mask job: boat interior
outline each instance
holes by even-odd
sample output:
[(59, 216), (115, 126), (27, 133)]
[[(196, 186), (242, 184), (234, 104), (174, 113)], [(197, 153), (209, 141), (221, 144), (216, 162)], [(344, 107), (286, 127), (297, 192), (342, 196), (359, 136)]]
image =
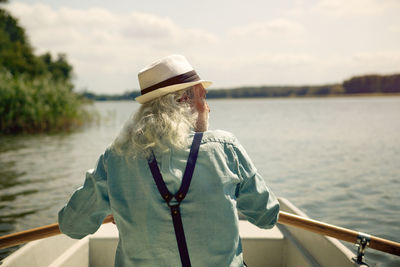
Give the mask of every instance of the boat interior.
[[(298, 228), (279, 224), (270, 230), (261, 229), (244, 220), (240, 220), (239, 225), (242, 240), (244, 260), (249, 267), (265, 266), (285, 266), (289, 267), (308, 266), (336, 266), (340, 267), (357, 266), (353, 259), (356, 255), (336, 239), (317, 234)], [(58, 267), (109, 267), (114, 266), (115, 251), (118, 241), (118, 231), (114, 224), (103, 224), (96, 233), (79, 240), (72, 239), (64, 235), (59, 235), (31, 242), (16, 251), (1, 262), (1, 267), (41, 267), (45, 266)], [(280, 197), (281, 210), (306, 217), (308, 216), (286, 199)]]

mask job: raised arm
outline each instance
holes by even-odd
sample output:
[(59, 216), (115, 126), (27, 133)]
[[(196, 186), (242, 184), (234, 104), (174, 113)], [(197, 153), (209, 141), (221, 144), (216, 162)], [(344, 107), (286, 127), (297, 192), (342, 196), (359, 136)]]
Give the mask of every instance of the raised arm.
[(107, 188), (107, 173), (104, 155), (101, 155), (94, 170), (89, 170), (86, 174), (86, 178), (83, 186), (82, 186), (75, 191), (67, 204), (59, 211), (58, 218), (60, 231), (72, 238), (80, 239), (89, 234), (95, 233), (102, 223), (104, 218), (111, 213)]

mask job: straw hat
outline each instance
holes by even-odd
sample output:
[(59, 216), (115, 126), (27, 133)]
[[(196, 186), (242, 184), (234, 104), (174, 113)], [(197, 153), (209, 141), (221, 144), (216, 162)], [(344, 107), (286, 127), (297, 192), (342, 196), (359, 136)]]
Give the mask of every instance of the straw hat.
[(212, 82), (200, 79), (196, 72), (183, 55), (170, 55), (159, 60), (147, 66), (138, 73), (138, 78), (141, 90), (141, 96), (136, 97), (135, 100), (142, 104), (162, 96), (198, 84), (202, 84), (206, 88), (210, 86)]

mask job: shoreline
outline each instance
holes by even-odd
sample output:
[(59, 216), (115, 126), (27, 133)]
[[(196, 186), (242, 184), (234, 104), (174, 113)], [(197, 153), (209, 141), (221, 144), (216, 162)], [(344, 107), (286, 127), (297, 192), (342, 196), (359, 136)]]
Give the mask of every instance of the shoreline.
[(264, 98), (273, 99), (291, 99), (300, 98), (298, 99), (305, 98), (332, 98), (336, 97), (340, 98), (351, 97), (358, 97), (362, 98), (369, 97), (400, 97), (400, 93), (364, 93), (360, 94), (340, 94), (318, 95), (309, 95), (299, 96), (295, 95), (291, 96), (278, 96), (274, 97), (269, 96), (257, 97), (207, 97), (207, 100), (216, 99), (266, 99)]
[[(250, 99), (294, 99), (317, 98), (356, 98), (379, 97), (400, 97), (400, 93), (364, 93), (362, 94), (341, 94), (319, 95), (313, 95), (295, 96), (297, 95), (289, 96), (279, 96), (273, 97), (269, 96), (257, 97), (207, 97), (207, 100), (234, 100), (239, 99), (237, 100)], [(106, 100), (108, 99), (100, 100), (93, 100), (91, 101), (98, 102), (114, 102), (127, 101), (131, 101), (135, 102), (135, 100), (133, 99), (112, 99)]]

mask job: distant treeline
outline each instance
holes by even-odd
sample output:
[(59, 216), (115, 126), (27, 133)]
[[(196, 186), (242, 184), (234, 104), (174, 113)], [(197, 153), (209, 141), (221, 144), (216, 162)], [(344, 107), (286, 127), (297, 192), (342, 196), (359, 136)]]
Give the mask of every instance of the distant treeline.
[(32, 133), (45, 132), (56, 132), (67, 131), (77, 128), (92, 118), (92, 114), (85, 109), (84, 105), (87, 101), (73, 91), (72, 76), (72, 67), (68, 62), (65, 54), (59, 54), (55, 58), (48, 52), (38, 56), (34, 53), (24, 29), (19, 25), (18, 20), (1, 7), (7, 0), (0, 0), (0, 130), (0, 134)]
[(131, 100), (135, 98), (141, 94), (139, 93), (141, 92), (137, 91), (126, 92), (122, 94), (96, 94), (89, 92), (86, 91), (86, 92), (81, 93), (82, 97), (86, 98), (90, 100), (99, 101), (112, 101), (127, 100)]
[(354, 77), (345, 81), (341, 84), (333, 84), (313, 86), (262, 86), (256, 87), (252, 86), (229, 89), (208, 90), (207, 98), (242, 98), (265, 97), (293, 97), (316, 96), (352, 95), (357, 94), (375, 94), (400, 93), (400, 74), (396, 74), (394, 75), (367, 75)]
[[(366, 94), (389, 94), (400, 93), (400, 74), (395, 74), (393, 75), (368, 75), (353, 77), (345, 81), (341, 84), (332, 84), (312, 86), (249, 86), (227, 89), (210, 89), (207, 94), (207, 98), (247, 98), (270, 97), (303, 97), (326, 96), (330, 96)], [(133, 91), (118, 95), (108, 95), (106, 94), (98, 95), (88, 92), (84, 92), (83, 96), (89, 99), (98, 101), (117, 100), (131, 100), (140, 95), (140, 91)]]

